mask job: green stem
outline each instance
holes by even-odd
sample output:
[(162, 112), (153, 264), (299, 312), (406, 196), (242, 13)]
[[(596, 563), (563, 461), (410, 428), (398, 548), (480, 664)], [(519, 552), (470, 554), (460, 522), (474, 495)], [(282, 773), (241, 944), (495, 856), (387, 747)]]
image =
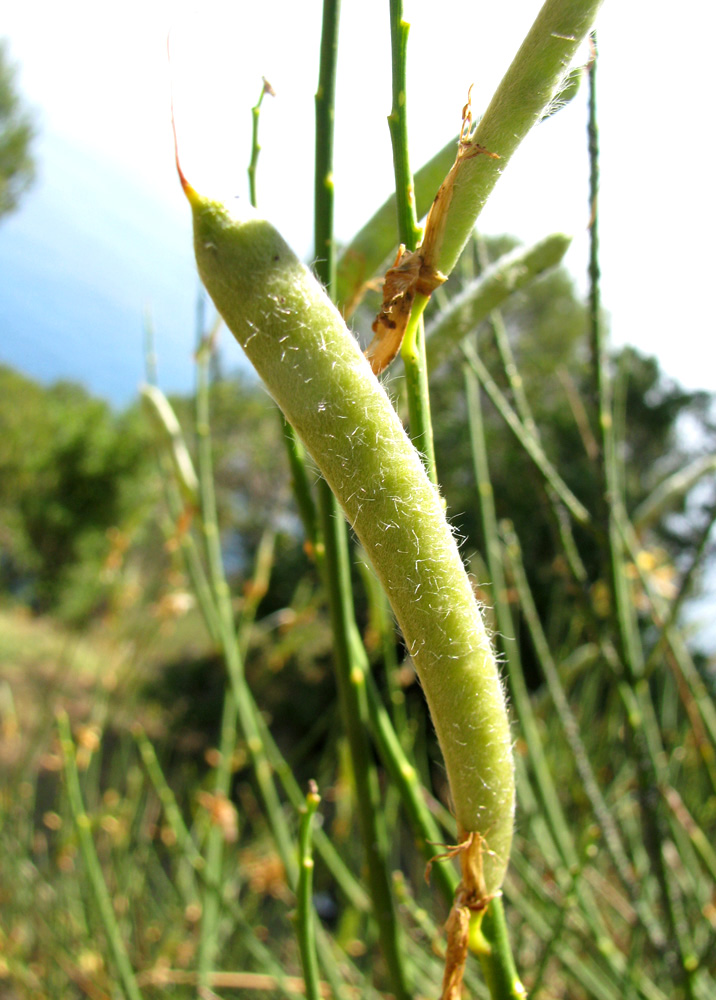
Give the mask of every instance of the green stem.
[[(677, 681), (680, 697), (690, 721), (694, 740), (699, 750), (714, 791), (716, 791), (716, 708), (692, 658), (680, 631), (668, 624), (667, 612), (662, 599), (653, 590), (649, 578), (640, 565), (638, 540), (623, 508), (618, 508), (616, 515), (621, 539), (637, 572), (655, 624), (661, 629), (661, 635), (666, 645), (666, 657)], [(657, 650), (662, 644), (661, 639), (656, 645)]]
[(548, 485), (560, 499), (575, 520), (582, 525), (590, 525), (590, 514), (582, 503), (576, 498), (545, 454), (539, 442), (525, 427), (489, 373), (486, 367), (472, 346), (464, 343), (462, 349), (471, 367), (491, 401), (542, 475)]
[(321, 994), (315, 935), (315, 920), (312, 893), (314, 863), (312, 853), (312, 820), (320, 802), (320, 796), (314, 781), (310, 783), (301, 817), (299, 835), (299, 877), (297, 889), (296, 927), (304, 976), (306, 1000), (320, 1000)]
[(431, 482), (437, 487), (437, 475), (428, 384), (428, 371), (425, 347), (425, 336), (422, 312), (415, 310), (408, 323), (400, 353), (405, 369), (406, 389), (410, 436), (413, 443), (420, 454)]
[(571, 243), (571, 237), (557, 232), (528, 247), (519, 247), (505, 254), (472, 281), (460, 292), (450, 298), (448, 304), (426, 328), (426, 346), (429, 368), (433, 372), (457, 349), (461, 340), (471, 333), (512, 295), (526, 286), (538, 276), (561, 262)]
[[(209, 416), (209, 342), (200, 343), (197, 355), (197, 370), (196, 417), (198, 440), (199, 488), (202, 506), (202, 517), (208, 564), (215, 602), (222, 632), (234, 628), (227, 583), (224, 575), (213, 481), (213, 470)], [(225, 841), (221, 825), (211, 823), (206, 850), (206, 882), (203, 902), (197, 965), (200, 986), (208, 988), (210, 972), (215, 965), (218, 948), (218, 927), (222, 903), (221, 895), (217, 888), (221, 883)], [(231, 764), (236, 744), (236, 733), (238, 716), (236, 697), (230, 686), (225, 691), (220, 733), (220, 756), (214, 779), (214, 795), (228, 800), (231, 781)]]
[(479, 386), (474, 373), (466, 366), (465, 375), (468, 417), (477, 490), (482, 521), (487, 562), (491, 581), (498, 628), (507, 660), (512, 701), (526, 742), (544, 813), (551, 835), (567, 871), (574, 877), (579, 867), (579, 859), (543, 751), (542, 742), (526, 686), (518, 643), (511, 638), (516, 632), (507, 597), (507, 586), (504, 574), (502, 551), (498, 533), (493, 491), (490, 478), (479, 394)]
[(659, 885), (666, 915), (670, 948), (666, 953), (667, 962), (683, 984), (689, 1000), (693, 998), (692, 977), (688, 974), (685, 947), (680, 934), (662, 848), (666, 833), (657, 790), (662, 769), (663, 747), (647, 683), (644, 678), (644, 660), (625, 571), (625, 546), (619, 530), (619, 512), (622, 508), (613, 422), (611, 388), (607, 364), (606, 337), (601, 317), (598, 225), (599, 155), (596, 94), (596, 39), (593, 35), (594, 55), (589, 68), (589, 98), (588, 143), (590, 170), (590, 217), (589, 302), (590, 336), (601, 438), (601, 470), (604, 493), (602, 517), (606, 520), (608, 543), (608, 562), (611, 578), (615, 629), (619, 655), (625, 669), (626, 683), (638, 706), (638, 713), (626, 712), (632, 732), (644, 842)]
[(234, 624), (229, 588), (225, 577), (221, 551), (212, 468), (208, 389), (208, 365), (200, 355), (209, 349), (205, 344), (200, 350), (198, 373), (200, 381), (197, 393), (197, 429), (204, 536), (211, 584), (215, 599), (221, 642), (239, 722), (245, 739), (259, 789), (280, 857), (285, 867), (290, 885), (295, 885), (297, 876), (292, 840), (277, 792), (256, 719), (257, 709), (246, 684), (243, 661)]
[(158, 456), (165, 497), (171, 520), (170, 532), (179, 538), (180, 550), (208, 633), (213, 641), (218, 644), (220, 632), (219, 622), (213, 596), (193, 533), (189, 531), (177, 531), (177, 526), (186, 514), (186, 489), (177, 484), (177, 477), (181, 475), (181, 463), (177, 461), (176, 442), (180, 444), (179, 454), (190, 455), (185, 440), (174, 411), (165, 395), (156, 386), (144, 386), (141, 390), (142, 399), (165, 440), (166, 446), (172, 449), (171, 462), (173, 469), (173, 476), (169, 468), (169, 461), (163, 451), (159, 449)]
[(501, 898), (497, 897), (491, 901), (482, 919), (480, 927), (480, 934), (487, 947), (480, 949), (478, 955), (483, 973), (493, 1000), (526, 1000), (527, 994), (519, 976), (513, 958), (505, 916)]
[[(595, 940), (606, 940), (607, 931), (588, 885), (581, 876), (580, 858), (544, 753), (543, 744), (525, 681), (519, 649), (517, 642), (503, 638), (516, 635), (511, 612), (506, 598), (507, 588), (504, 573), (502, 548), (499, 540), (493, 494), (489, 473), (477, 380), (470, 368), (466, 367), (466, 389), (468, 401), (468, 414), (473, 451), (473, 455), (489, 570), (493, 586), (498, 629), (503, 639), (503, 647), (506, 654), (512, 699), (526, 744), (547, 828), (563, 865), (562, 879), (574, 887)], [(619, 976), (622, 971), (615, 955), (609, 952), (607, 958), (614, 974)]]
[(664, 936), (651, 910), (641, 898), (639, 888), (636, 883), (632, 865), (627, 856), (616, 824), (600, 790), (579, 731), (579, 726), (568, 703), (558, 672), (541, 625), (525, 573), (518, 539), (513, 529), (509, 525), (505, 531), (505, 549), (511, 574), (518, 592), (520, 605), (529, 629), (531, 638), (564, 733), (573, 755), (582, 784), (604, 836), (606, 847), (617, 872), (655, 948), (663, 948)]
[(390, 716), (399, 745), (407, 752), (414, 742), (414, 735), (411, 730), (406, 709), (406, 698), (400, 679), (400, 670), (395, 639), (395, 625), (389, 603), (381, 585), (370, 568), (364, 553), (360, 549), (358, 566), (364, 588), (369, 604), (369, 628), (378, 638), (387, 691), (387, 698), (390, 705)]
[(90, 820), (85, 810), (75, 758), (75, 747), (72, 739), (69, 720), (65, 711), (59, 711), (56, 716), (62, 750), (64, 773), (68, 797), (80, 848), (111, 954), (118, 971), (122, 989), (128, 1000), (142, 1000), (142, 996), (121, 934), (90, 830)]
[[(349, 745), (356, 789), (356, 801), (363, 844), (367, 857), (367, 878), (382, 949), (389, 972), (393, 991), (399, 1000), (407, 1000), (410, 994), (404, 967), (400, 935), (387, 865), (387, 839), (380, 818), (377, 777), (367, 733), (367, 707), (365, 695), (365, 671), (355, 655), (353, 638), (357, 631), (354, 617), (347, 527), (338, 503), (326, 481), (319, 481), (319, 508), (325, 552), (324, 569), (334, 642), (334, 661), (343, 721)], [(333, 172), (333, 146), (335, 111), (335, 86), (340, 3), (336, 0), (324, 0), (319, 81), (316, 94), (315, 269), (317, 276), (329, 291), (335, 287), (335, 245), (333, 233), (334, 198)]]
[[(162, 804), (167, 822), (175, 837), (177, 848), (192, 867), (205, 886), (211, 885), (216, 893), (220, 893), (222, 886), (208, 882), (205, 860), (197, 849), (191, 834), (184, 821), (173, 793), (166, 781), (153, 747), (141, 726), (136, 725), (133, 730), (148, 776)], [(257, 927), (252, 926), (236, 901), (229, 899), (224, 902), (235, 924), (243, 932), (242, 941), (261, 967), (275, 977), (277, 987), (287, 998), (297, 995), (285, 981), (286, 977), (274, 954), (256, 937)]]
[[(337, 281), (336, 302), (347, 315), (351, 315), (360, 301), (367, 282), (377, 274), (390, 256), (395, 257), (395, 230), (397, 206), (397, 197), (393, 192), (343, 250), (337, 264)], [(418, 218), (422, 218), (429, 209), (435, 193), (454, 160), (457, 141), (455, 137), (417, 171), (414, 180), (414, 191)]]
[(333, 229), (334, 206), (333, 157), (335, 108), (335, 88), (340, 4), (339, 0), (324, 0), (323, 7), (319, 78), (315, 99), (316, 138), (315, 145), (315, 182), (314, 229), (315, 273), (331, 295), (335, 294), (336, 259)]
[(398, 226), (400, 241), (411, 252), (416, 249), (422, 232), (417, 220), (413, 178), (409, 162), (407, 115), (407, 49), (410, 25), (403, 18), (403, 0), (390, 0), (390, 13), (392, 84), (392, 108), (388, 120), (392, 144)]
[(357, 632), (354, 619), (347, 532), (343, 516), (327, 483), (322, 479), (319, 483), (319, 506), (325, 550), (325, 573), (332, 627), (334, 663), (342, 718), (349, 746), (356, 791), (356, 803), (361, 837), (366, 855), (366, 874), (383, 953), (390, 972), (392, 988), (397, 997), (407, 1000), (410, 994), (403, 965), (403, 954), (387, 864), (387, 836), (381, 823), (378, 783), (368, 736), (368, 712), (366, 696), (366, 674), (354, 654), (353, 636)]
[(293, 494), (297, 505), (305, 536), (305, 543), (310, 555), (315, 559), (320, 544), (318, 525), (318, 518), (305, 458), (305, 450), (296, 433), (279, 409), (278, 412), (281, 423), (284, 442), (291, 472)]
[[(524, 381), (518, 371), (502, 312), (498, 309), (492, 309), (489, 318), (489, 322), (501, 359), (504, 372), (508, 381), (518, 415), (527, 433), (539, 441), (540, 435), (529, 404), (524, 387)], [(583, 583), (587, 578), (587, 573), (576, 546), (568, 513), (553, 490), (549, 488), (547, 492), (566, 558), (576, 580)], [(483, 240), (477, 236), (477, 248), (481, 269), (488, 267), (487, 249)], [(546, 246), (555, 241), (555, 236), (541, 244)], [(566, 249), (570, 243), (564, 243)]]
[[(395, 786), (399, 790), (402, 803), (426, 861), (430, 861), (437, 850), (436, 846), (441, 840), (441, 831), (426, 803), (424, 791), (420, 783), (416, 770), (403, 749), (372, 679), (369, 675), (367, 681), (367, 694), (371, 731), (376, 742), (381, 759)], [(432, 867), (432, 877), (438, 886), (446, 902), (451, 905), (458, 880), (454, 868), (447, 864), (439, 864)]]
[(264, 78), (262, 89), (256, 104), (252, 109), (252, 136), (251, 157), (248, 169), (250, 200), (251, 205), (257, 207), (256, 177), (258, 160), (261, 147), (258, 140), (258, 131), (261, 105), (264, 97), (267, 93), (273, 95), (273, 91), (269, 83)]
[[(413, 178), (409, 162), (407, 118), (407, 48), (410, 24), (403, 19), (403, 0), (390, 0), (390, 18), (392, 65), (392, 108), (388, 120), (392, 144), (398, 224), (399, 240), (411, 253), (416, 249), (422, 232), (417, 221)], [(410, 437), (423, 458), (430, 481), (437, 486), (437, 477), (429, 395), (424, 326), (422, 315), (416, 315), (415, 321), (408, 324), (401, 349), (401, 356), (405, 367)]]

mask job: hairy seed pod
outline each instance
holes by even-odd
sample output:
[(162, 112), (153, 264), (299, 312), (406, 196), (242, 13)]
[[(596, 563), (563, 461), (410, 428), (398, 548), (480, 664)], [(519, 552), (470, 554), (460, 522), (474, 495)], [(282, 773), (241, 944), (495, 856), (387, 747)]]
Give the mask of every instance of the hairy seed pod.
[(331, 486), (387, 594), (406, 641), (426, 697), (444, 758), (461, 837), (476, 832), (483, 846), (482, 867), (485, 897), (498, 891), (509, 860), (514, 810), (514, 781), (511, 740), (504, 695), (488, 636), (441, 502), (390, 401), (339, 313), (312, 275), (269, 222), (244, 212), (240, 218), (221, 204), (198, 195), (179, 172), (193, 212), (196, 260), (201, 278), (222, 317)]

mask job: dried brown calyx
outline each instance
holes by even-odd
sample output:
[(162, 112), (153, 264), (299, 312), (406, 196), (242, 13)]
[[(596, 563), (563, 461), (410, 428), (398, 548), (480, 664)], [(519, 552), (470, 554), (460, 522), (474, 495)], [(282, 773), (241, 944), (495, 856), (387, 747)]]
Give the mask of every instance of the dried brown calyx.
[[(446, 946), (444, 975), (440, 1000), (461, 1000), (463, 978), (469, 947), (471, 920), (474, 914), (483, 912), (495, 896), (486, 891), (483, 873), (483, 852), (488, 850), (486, 839), (476, 832), (465, 833), (459, 844), (449, 848), (446, 853), (436, 856), (433, 861), (456, 857), (460, 860), (462, 879), (457, 888), (446, 926)], [(432, 861), (425, 870), (428, 877)]]
[(395, 262), (385, 275), (382, 307), (372, 326), (375, 335), (365, 352), (375, 375), (380, 374), (392, 361), (400, 350), (408, 324), (415, 296), (419, 294), (427, 298), (447, 278), (435, 265), (441, 247), (453, 189), (461, 167), (465, 160), (478, 155), (486, 155), (494, 160), (500, 157), (475, 142), (470, 93), (463, 111), (456, 159), (436, 195), (427, 218), (424, 236), (421, 246), (414, 252), (406, 250), (404, 244), (400, 247)]
[(408, 251), (401, 244), (394, 264), (386, 273), (383, 288), (383, 299), (382, 308), (372, 326), (375, 335), (365, 352), (375, 375), (379, 375), (397, 355), (401, 347), (416, 294), (420, 294), (429, 297), (435, 289), (446, 280), (445, 276), (426, 264), (420, 250), (414, 252)]

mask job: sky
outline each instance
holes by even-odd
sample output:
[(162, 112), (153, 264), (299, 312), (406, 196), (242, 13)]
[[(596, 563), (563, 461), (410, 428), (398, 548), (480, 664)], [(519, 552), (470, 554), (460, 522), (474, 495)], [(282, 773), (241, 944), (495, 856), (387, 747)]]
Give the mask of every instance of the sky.
[[(153, 316), (161, 384), (168, 391), (190, 390), (197, 281), (192, 257), (190, 215), (175, 173), (170, 109), (172, 88), (183, 169), (194, 186), (204, 193), (247, 197), (251, 114), (265, 75), (277, 93), (262, 106), (258, 204), (302, 257), (311, 258), (313, 115), (321, 16), (321, 0), (204, 0), (200, 5), (176, 0), (127, 0), (120, 6), (85, 0), (4, 3), (0, 30), (18, 67), (18, 84), (38, 123), (38, 181), (17, 214), (0, 222), (0, 363), (11, 363), (39, 379), (76, 378), (119, 405), (129, 402), (143, 376), (143, 316)], [(711, 158), (712, 39), (716, 34), (716, 7), (696, 0), (674, 3), (605, 0), (597, 25), (599, 42), (598, 95), (601, 149), (600, 231), (603, 299), (614, 345), (629, 343), (658, 358), (664, 371), (687, 388), (716, 390), (713, 235), (716, 211)], [(408, 118), (412, 167), (416, 169), (456, 134), (470, 84), (475, 114), (485, 106), (539, 9), (539, 0), (492, 2), (406, 0), (405, 11), (411, 27), (408, 55)], [(391, 99), (387, 0), (343, 1), (341, 17), (335, 143), (336, 235), (346, 242), (390, 192), (393, 171), (387, 122)], [(581, 294), (586, 290), (587, 240), (586, 92), (586, 87), (570, 105), (532, 131), (506, 170), (478, 223), (485, 234), (509, 233), (528, 243), (558, 230), (575, 235), (566, 263)], [(221, 342), (227, 368), (241, 363), (240, 350), (227, 335)]]
[[(258, 2), (207, 0), (200, 5), (159, 0), (129, 0), (120, 6), (77, 0), (60, 5), (44, 0), (4, 5), (2, 32), (19, 67), (19, 86), (37, 111), (42, 132), (122, 176), (188, 235), (190, 218), (174, 174), (169, 108), (171, 75), (182, 162), (190, 181), (200, 190), (246, 196), (251, 112), (265, 75), (278, 95), (265, 103), (261, 121), (260, 206), (304, 258), (311, 254), (313, 111), (321, 6), (319, 0)], [(600, 220), (604, 303), (610, 315), (612, 339), (658, 355), (665, 371), (688, 387), (716, 389), (711, 292), (714, 255), (711, 237), (716, 214), (710, 150), (711, 49), (716, 13), (698, 0), (649, 3), (606, 0), (599, 17), (599, 103), (602, 150)], [(474, 110), (484, 106), (541, 5), (533, 0), (486, 4), (444, 0), (439, 3), (406, 2), (406, 18), (410, 20), (408, 108), (412, 165), (415, 169), (456, 133), (468, 87), (472, 84)], [(387, 0), (342, 3), (336, 129), (336, 236), (346, 241), (389, 192), (392, 170), (386, 117), (391, 105)], [(567, 262), (581, 291), (586, 269), (586, 207), (585, 92), (573, 104), (534, 130), (506, 171), (479, 223), (486, 233), (510, 232), (527, 242), (561, 229), (576, 235)], [(173, 57), (169, 70), (167, 36)]]

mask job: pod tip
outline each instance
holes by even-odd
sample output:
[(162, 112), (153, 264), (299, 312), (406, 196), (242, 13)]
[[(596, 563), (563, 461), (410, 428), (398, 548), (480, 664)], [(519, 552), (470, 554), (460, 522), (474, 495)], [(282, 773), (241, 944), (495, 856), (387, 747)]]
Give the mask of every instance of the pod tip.
[(198, 194), (188, 181), (181, 167), (178, 150), (178, 144), (173, 104), (172, 100), (171, 116), (172, 128), (174, 142), (175, 160), (177, 171), (182, 188), (192, 207), (197, 206), (201, 200)]

